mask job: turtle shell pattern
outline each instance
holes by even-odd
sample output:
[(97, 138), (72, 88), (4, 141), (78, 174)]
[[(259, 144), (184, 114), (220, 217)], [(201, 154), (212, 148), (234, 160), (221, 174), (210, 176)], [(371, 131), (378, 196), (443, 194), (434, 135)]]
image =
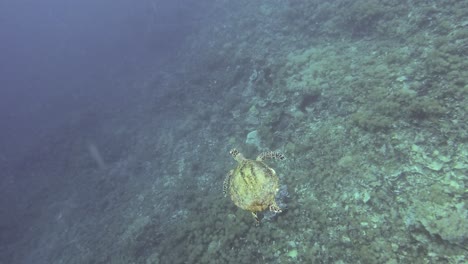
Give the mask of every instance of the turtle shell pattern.
[(275, 197), (279, 189), (279, 180), (275, 171), (264, 163), (261, 159), (254, 160), (239, 158), (238, 161), (238, 165), (235, 169), (231, 171), (229, 178), (229, 190), (230, 196), (235, 205), (243, 209), (254, 213), (268, 209), (277, 208)]

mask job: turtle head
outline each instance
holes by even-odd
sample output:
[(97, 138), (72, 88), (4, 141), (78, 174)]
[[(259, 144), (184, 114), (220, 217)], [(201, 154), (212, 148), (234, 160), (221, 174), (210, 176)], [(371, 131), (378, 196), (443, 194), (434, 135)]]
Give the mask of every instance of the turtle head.
[(229, 152), (234, 159), (239, 162), (245, 160), (245, 158), (238, 150), (234, 148), (235, 149), (230, 150), (230, 152)]

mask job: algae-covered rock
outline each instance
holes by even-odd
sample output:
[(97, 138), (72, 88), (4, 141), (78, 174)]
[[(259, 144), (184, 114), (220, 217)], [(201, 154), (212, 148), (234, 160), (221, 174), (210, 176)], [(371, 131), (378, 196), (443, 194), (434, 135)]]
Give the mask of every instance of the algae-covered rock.
[(458, 190), (449, 186), (440, 184), (435, 184), (426, 192), (422, 192), (419, 198), (410, 209), (405, 221), (410, 228), (423, 229), (428, 232), (433, 239), (442, 239), (450, 243), (461, 245), (467, 241), (468, 237), (468, 210), (464, 201), (460, 200), (454, 207), (453, 196), (457, 196)]
[(292, 259), (297, 259), (298, 253), (297, 249), (294, 249), (290, 250), (287, 254), (288, 257)]
[(259, 150), (261, 147), (261, 142), (259, 134), (257, 130), (253, 130), (247, 134), (246, 143), (254, 146), (258, 148)]
[(468, 211), (464, 208), (456, 209), (458, 208), (450, 208), (445, 205), (437, 205), (435, 204), (419, 203), (415, 209), (417, 219), (418, 219), (421, 226), (435, 238), (441, 237), (440, 238), (448, 242), (461, 245), (467, 241), (468, 237)]

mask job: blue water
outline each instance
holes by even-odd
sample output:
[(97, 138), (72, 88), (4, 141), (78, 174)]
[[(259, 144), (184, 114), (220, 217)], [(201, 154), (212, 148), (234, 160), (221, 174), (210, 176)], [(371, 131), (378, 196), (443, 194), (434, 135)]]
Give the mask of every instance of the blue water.
[[(466, 188), (468, 181), (467, 113), (468, 83), (468, 8), (463, 0), (423, 1), (367, 0), (295, 1), (199, 0), (97, 1), (4, 1), (0, 5), (0, 264), (109, 263), (468, 263), (468, 216)], [(235, 168), (243, 164), (228, 153), (235, 147), (246, 159), (261, 160), (278, 180), (277, 188), (263, 187), (244, 178), (255, 203), (266, 205), (258, 214), (259, 224), (249, 211), (238, 207), (232, 189)], [(261, 158), (260, 152), (280, 152), (286, 159)], [(269, 211), (274, 202), (282, 212)], [(276, 195), (273, 201), (264, 195), (268, 191)]]

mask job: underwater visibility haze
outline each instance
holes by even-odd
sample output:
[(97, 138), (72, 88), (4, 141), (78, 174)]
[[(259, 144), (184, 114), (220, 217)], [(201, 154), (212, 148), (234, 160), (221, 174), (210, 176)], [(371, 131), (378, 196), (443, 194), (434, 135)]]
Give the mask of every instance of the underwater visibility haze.
[(5, 0), (0, 6), (0, 264), (207, 263), (468, 263), (468, 6), (465, 0), (326, 0), (183, 0), (21, 1)]

